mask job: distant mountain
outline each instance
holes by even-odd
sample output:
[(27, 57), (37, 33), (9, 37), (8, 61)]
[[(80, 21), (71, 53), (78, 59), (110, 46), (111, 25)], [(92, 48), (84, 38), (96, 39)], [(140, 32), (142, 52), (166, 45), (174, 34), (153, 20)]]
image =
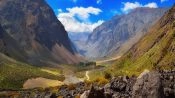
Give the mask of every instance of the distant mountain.
[(70, 33), (68, 34), (70, 39), (73, 41), (86, 41), (87, 40), (89, 35), (91, 34), (89, 33)]
[(114, 16), (112, 19), (104, 23), (95, 29), (88, 38), (87, 42), (86, 43), (87, 47), (84, 48), (84, 51), (86, 51), (85, 56), (89, 58), (98, 58), (106, 56), (115, 54), (117, 56), (121, 55), (131, 48), (132, 44), (133, 45), (147, 32), (148, 28), (152, 26), (167, 10), (166, 8), (137, 8), (127, 14)]
[(175, 4), (170, 10), (166, 12), (164, 16), (153, 26), (149, 29), (147, 34), (136, 44), (118, 61), (117, 62), (114, 66), (118, 67), (113, 69), (118, 69), (119, 74), (121, 72), (123, 72), (125, 74), (129, 72), (130, 73), (140, 73), (144, 70), (147, 69), (151, 70), (152, 69), (158, 69), (156, 68), (163, 69), (171, 69), (175, 68)]
[(86, 42), (88, 38), (88, 36), (91, 34), (89, 33), (69, 33), (69, 36), (76, 49), (77, 52), (83, 56), (86, 56), (84, 54), (87, 52), (85, 51), (84, 50), (86, 46)]
[(68, 36), (68, 35), (60, 21), (58, 21), (58, 20), (54, 13), (44, 0), (1, 0), (0, 3), (0, 20), (1, 30), (0, 35), (1, 41), (0, 52), (5, 54), (14, 59), (32, 64), (37, 65), (47, 65), (58, 64), (62, 63), (67, 64), (77, 63), (81, 60), (80, 59), (78, 55), (74, 50), (72, 47), (72, 44)]

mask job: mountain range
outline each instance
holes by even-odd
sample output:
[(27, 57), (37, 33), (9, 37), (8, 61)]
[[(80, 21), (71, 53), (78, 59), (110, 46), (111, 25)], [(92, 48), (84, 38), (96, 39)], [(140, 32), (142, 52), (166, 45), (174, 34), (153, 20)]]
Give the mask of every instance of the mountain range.
[[(80, 51), (84, 51), (82, 55), (83, 55), (88, 58), (102, 58), (107, 56), (111, 57), (112, 56), (120, 56), (122, 55), (130, 49), (140, 38), (146, 34), (150, 26), (151, 27), (167, 10), (167, 8), (136, 8), (127, 14), (119, 15), (114, 16), (112, 19), (106, 22), (94, 29), (95, 30), (91, 33), (86, 41), (86, 42), (80, 44), (76, 42), (77, 43), (76, 45), (79, 49), (80, 47)], [(81, 45), (83, 45), (84, 48), (83, 49)]]

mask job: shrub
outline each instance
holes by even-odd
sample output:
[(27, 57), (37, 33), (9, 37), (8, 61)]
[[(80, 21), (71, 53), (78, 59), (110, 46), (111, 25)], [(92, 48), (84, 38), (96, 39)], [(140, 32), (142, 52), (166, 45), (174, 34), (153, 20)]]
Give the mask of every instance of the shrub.
[(112, 78), (111, 74), (109, 72), (105, 72), (104, 76), (106, 80), (107, 78), (108, 80)]

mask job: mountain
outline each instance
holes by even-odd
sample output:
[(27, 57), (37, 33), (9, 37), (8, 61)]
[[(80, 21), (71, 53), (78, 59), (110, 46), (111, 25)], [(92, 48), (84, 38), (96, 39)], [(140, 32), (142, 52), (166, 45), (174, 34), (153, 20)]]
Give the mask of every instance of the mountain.
[(123, 74), (134, 73), (138, 74), (141, 73), (143, 70), (148, 69), (148, 70), (155, 69), (171, 69), (175, 68), (175, 4), (170, 10), (166, 12), (164, 16), (153, 26), (149, 29), (147, 34), (137, 43), (119, 60), (115, 63), (115, 68), (113, 69), (118, 69), (118, 73), (125, 73)]
[(69, 36), (76, 49), (78, 53), (84, 56), (85, 56), (84, 53), (87, 52), (82, 50), (85, 49), (86, 43), (87, 40), (89, 35), (91, 34), (89, 33), (69, 33)]
[(1, 0), (0, 3), (0, 19), (1, 31), (3, 30), (3, 35), (0, 31), (1, 35), (1, 42), (2, 44), (2, 41), (4, 46), (0, 45), (1, 49), (0, 49), (2, 53), (7, 55), (12, 58), (20, 61), (29, 63), (35, 65), (51, 65), (63, 63), (66, 64), (79, 63), (80, 59), (79, 55), (75, 52), (72, 46), (72, 44), (68, 36), (68, 35), (60, 21), (57, 18), (54, 13), (44, 0)]
[(150, 27), (164, 14), (167, 9), (165, 8), (137, 8), (133, 10), (130, 13), (122, 15), (117, 15), (115, 16), (110, 20), (104, 23), (95, 29), (88, 38), (87, 43), (86, 41), (87, 47), (84, 48), (84, 51), (86, 51), (85, 56), (87, 56), (89, 58), (96, 58), (103, 57), (109, 55), (116, 54), (114, 55), (119, 56), (121, 55), (131, 48), (131, 46), (137, 42), (147, 31), (149, 27)]

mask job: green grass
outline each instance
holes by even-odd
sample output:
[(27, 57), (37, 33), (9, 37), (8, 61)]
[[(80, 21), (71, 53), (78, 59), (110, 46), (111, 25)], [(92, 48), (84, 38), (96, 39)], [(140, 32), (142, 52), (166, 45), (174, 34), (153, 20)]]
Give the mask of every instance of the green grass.
[(3, 55), (3, 60), (1, 54), (0, 57), (3, 61), (3, 63), (1, 60), (0, 65), (0, 89), (19, 89), (23, 88), (23, 85), (25, 81), (31, 78), (35, 78), (40, 77), (51, 79), (60, 80), (62, 80), (62, 78), (58, 76), (41, 70), (41, 68), (32, 66), (19, 62), (11, 60), (10, 59), (10, 58), (5, 57), (6, 60), (4, 60), (4, 56)]

